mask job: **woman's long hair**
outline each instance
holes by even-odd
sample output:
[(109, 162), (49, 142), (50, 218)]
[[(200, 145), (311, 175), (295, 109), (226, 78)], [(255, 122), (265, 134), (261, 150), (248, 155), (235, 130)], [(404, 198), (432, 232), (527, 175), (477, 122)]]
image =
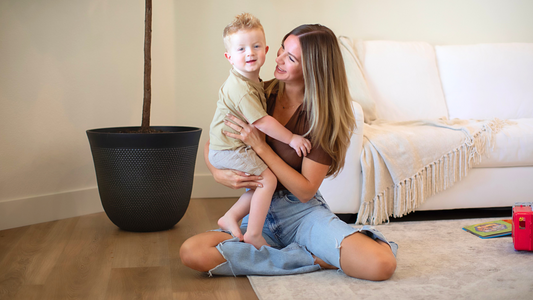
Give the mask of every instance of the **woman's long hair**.
[(355, 122), (343, 59), (341, 53), (336, 36), (328, 27), (317, 25), (301, 25), (290, 32), (284, 37), (283, 42), (290, 34), (298, 37), (301, 45), (302, 53), (302, 66), (305, 85), (304, 102), (304, 107), (310, 119), (310, 128), (309, 133), (313, 142), (321, 146), (332, 157), (332, 163), (326, 176), (336, 176), (344, 166), (346, 153), (350, 143), (350, 139), (355, 127)]

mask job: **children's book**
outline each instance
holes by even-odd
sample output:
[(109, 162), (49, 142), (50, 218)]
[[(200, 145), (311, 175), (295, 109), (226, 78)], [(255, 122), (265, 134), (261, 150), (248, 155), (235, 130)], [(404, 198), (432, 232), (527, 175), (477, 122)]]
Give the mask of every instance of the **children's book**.
[(508, 236), (512, 234), (512, 219), (506, 219), (504, 220), (499, 220), (486, 222), (472, 225), (464, 227), (463, 230), (471, 233), (483, 239), (493, 238), (498, 237), (504, 236)]

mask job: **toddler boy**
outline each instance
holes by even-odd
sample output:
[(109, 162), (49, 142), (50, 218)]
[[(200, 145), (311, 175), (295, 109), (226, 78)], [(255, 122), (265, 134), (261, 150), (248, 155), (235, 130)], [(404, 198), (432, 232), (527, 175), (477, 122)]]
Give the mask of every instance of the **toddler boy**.
[[(223, 131), (236, 132), (224, 124), (225, 116), (231, 114), (239, 118), (245, 117), (245, 122), (252, 124), (261, 131), (273, 138), (288, 144), (300, 154), (306, 155), (311, 150), (311, 144), (307, 139), (293, 134), (275, 119), (266, 113), (266, 101), (262, 82), (259, 77), (260, 68), (264, 63), (268, 49), (263, 28), (258, 19), (246, 12), (237, 16), (224, 30), (225, 57), (233, 67), (228, 78), (220, 89), (216, 112), (210, 127), (210, 143), (209, 160), (212, 165), (218, 169), (232, 169), (263, 177), (261, 181), (263, 187), (255, 190), (250, 190), (243, 194), (239, 199), (217, 223), (223, 229), (229, 231), (235, 236), (259, 249), (264, 245), (268, 245), (262, 234), (262, 230), (272, 197), (277, 185), (277, 178), (268, 167), (252, 149), (239, 140), (227, 137)], [(249, 221), (246, 233), (242, 236), (238, 222), (249, 213)]]

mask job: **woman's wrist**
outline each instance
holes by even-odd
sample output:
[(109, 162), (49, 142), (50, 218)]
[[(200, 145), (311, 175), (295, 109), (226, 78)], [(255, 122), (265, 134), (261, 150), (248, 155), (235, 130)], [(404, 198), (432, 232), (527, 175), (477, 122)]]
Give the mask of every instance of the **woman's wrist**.
[(217, 169), (213, 167), (210, 171), (214, 179), (217, 183), (222, 183), (220, 179), (219, 173), (220, 175), (219, 169)]
[(254, 147), (252, 147), (253, 149), (257, 154), (257, 155), (261, 157), (269, 151), (270, 147), (266, 142), (264, 142)]

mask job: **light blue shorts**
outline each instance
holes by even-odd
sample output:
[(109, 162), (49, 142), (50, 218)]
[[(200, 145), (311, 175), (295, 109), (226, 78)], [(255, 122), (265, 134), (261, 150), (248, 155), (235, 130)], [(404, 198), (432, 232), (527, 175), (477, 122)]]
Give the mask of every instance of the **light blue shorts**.
[[(318, 193), (310, 201), (303, 203), (288, 191), (277, 191), (273, 197), (263, 230), (263, 235), (270, 247), (263, 247), (258, 251), (253, 245), (241, 242), (236, 238), (230, 239), (219, 244), (217, 248), (227, 261), (209, 271), (209, 275), (285, 275), (309, 272), (319, 270), (319, 266), (314, 264), (313, 254), (329, 264), (340, 268), (340, 245), (344, 238), (358, 232), (362, 232), (372, 238), (381, 240), (389, 245), (395, 256), (398, 247), (394, 242), (390, 242), (377, 230), (370, 226), (355, 228), (347, 224), (332, 213), (322, 196)], [(246, 232), (248, 217), (242, 220), (241, 231)]]

